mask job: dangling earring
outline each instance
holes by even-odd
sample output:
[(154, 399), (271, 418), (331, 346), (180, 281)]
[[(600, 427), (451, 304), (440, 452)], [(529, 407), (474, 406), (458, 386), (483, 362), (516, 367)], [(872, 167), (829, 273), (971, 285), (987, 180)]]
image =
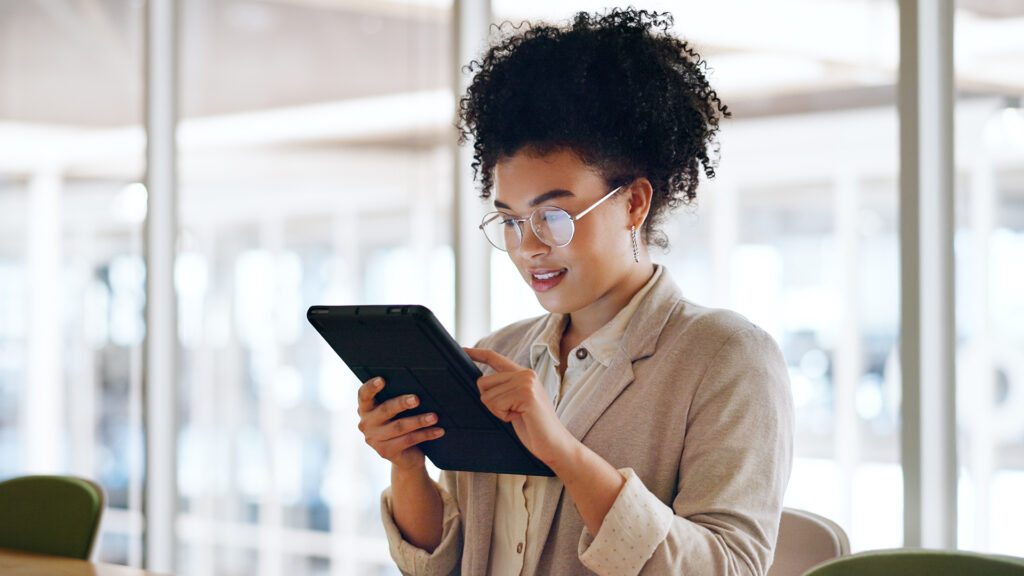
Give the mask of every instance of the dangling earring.
[(638, 246), (636, 236), (636, 227), (634, 224), (631, 228), (631, 238), (633, 251), (634, 261), (639, 263), (638, 250)]

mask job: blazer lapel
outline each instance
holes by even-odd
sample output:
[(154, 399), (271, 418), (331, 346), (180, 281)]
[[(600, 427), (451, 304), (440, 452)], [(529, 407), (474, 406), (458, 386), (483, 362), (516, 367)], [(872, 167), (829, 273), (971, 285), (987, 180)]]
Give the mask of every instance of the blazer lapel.
[[(598, 382), (588, 388), (584, 401), (578, 404), (584, 408), (567, 415), (564, 425), (580, 441), (613, 401), (635, 380), (632, 365), (634, 361), (653, 354), (658, 338), (668, 319), (672, 308), (678, 304), (680, 295), (667, 270), (662, 269), (661, 276), (638, 308), (623, 337), (623, 345), (613, 359), (605, 373)], [(546, 543), (564, 492), (564, 487), (559, 481), (556, 487), (546, 490), (536, 518), (531, 518), (531, 523), (538, 527), (538, 541)], [(524, 573), (534, 573), (537, 566), (524, 566)], [(529, 365), (527, 360), (520, 365)]]
[(469, 501), (463, 510), (471, 512), (464, 525), (464, 543), (462, 567), (462, 573), (467, 576), (485, 576), (487, 573), (493, 527), (497, 484), (497, 474), (471, 473), (465, 475), (469, 480)]
[(652, 355), (656, 348), (658, 339), (671, 313), (672, 308), (678, 304), (680, 295), (667, 270), (662, 267), (659, 277), (637, 309), (629, 323), (623, 336), (621, 346), (599, 381), (580, 392), (583, 396), (578, 403), (581, 408), (571, 414), (566, 414), (565, 427), (581, 442), (587, 433), (612, 402), (629, 386), (634, 382), (633, 362)]
[(580, 408), (570, 414), (566, 414), (565, 426), (573, 436), (581, 441), (600, 416), (623, 390), (627, 388), (634, 380), (631, 359), (625, 354), (620, 351), (613, 359), (606, 371), (594, 385), (578, 392), (582, 396), (576, 402)]

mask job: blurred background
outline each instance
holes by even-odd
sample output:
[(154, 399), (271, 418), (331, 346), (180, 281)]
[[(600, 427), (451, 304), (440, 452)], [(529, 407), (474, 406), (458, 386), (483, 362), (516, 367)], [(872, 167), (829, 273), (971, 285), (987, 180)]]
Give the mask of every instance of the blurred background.
[[(174, 533), (176, 572), (192, 575), (394, 574), (379, 519), (379, 494), (389, 481), (389, 467), (363, 443), (356, 428), (355, 379), (304, 320), (312, 304), (425, 303), (453, 332), (456, 327), (454, 213), (458, 153), (454, 141), (456, 11), (444, 0), (183, 0), (179, 1), (177, 246), (174, 264), (178, 345), (174, 398), (176, 461)], [(797, 411), (797, 457), (786, 503), (833, 517), (849, 532), (853, 551), (903, 545), (898, 336), (900, 315), (899, 144), (895, 89), (900, 58), (896, 0), (674, 1), (644, 3), (674, 13), (676, 30), (708, 59), (712, 82), (735, 116), (722, 128), (719, 177), (702, 185), (697, 205), (681, 210), (667, 226), (673, 248), (654, 257), (668, 266), (690, 300), (738, 310), (768, 330), (780, 343), (789, 365)], [(97, 478), (109, 495), (98, 559), (139, 566), (143, 559), (144, 413), (142, 394), (147, 265), (143, 239), (147, 216), (145, 98), (145, 0), (0, 0), (0, 478), (33, 472), (62, 472)], [(955, 15), (955, 207), (957, 411), (959, 546), (971, 550), (1024, 555), (1024, 278), (1024, 3), (1012, 0), (958, 0)], [(477, 273), (490, 279), (490, 329), (542, 311), (505, 256), (495, 251)], [(576, 11), (602, 9), (600, 1), (491, 0), (492, 21), (564, 20)]]

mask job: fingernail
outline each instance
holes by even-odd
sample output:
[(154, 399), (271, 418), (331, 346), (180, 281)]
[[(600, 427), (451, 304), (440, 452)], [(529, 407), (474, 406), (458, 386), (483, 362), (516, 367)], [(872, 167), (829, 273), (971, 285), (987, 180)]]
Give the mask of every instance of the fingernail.
[(376, 388), (382, 387), (384, 383), (383, 379), (380, 377), (376, 377), (373, 382), (373, 386)]
[(439, 428), (434, 431), (433, 434), (434, 437), (439, 437), (443, 435), (444, 435), (444, 430)]
[(406, 405), (412, 407), (410, 406), (415, 406), (417, 402), (417, 400), (415, 396), (407, 396), (405, 402)]
[(437, 418), (435, 414), (429, 414), (424, 416), (424, 422), (430, 424), (428, 423), (433, 423)]

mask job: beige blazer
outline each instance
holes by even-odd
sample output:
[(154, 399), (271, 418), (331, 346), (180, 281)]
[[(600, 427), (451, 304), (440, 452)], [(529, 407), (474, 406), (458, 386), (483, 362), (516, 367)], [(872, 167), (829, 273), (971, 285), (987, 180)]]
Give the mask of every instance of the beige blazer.
[[(701, 307), (684, 300), (666, 269), (640, 305), (625, 332), (621, 348), (599, 382), (580, 393), (587, 396), (584, 409), (568, 416), (564, 423), (571, 433), (617, 468), (632, 468), (650, 491), (675, 513), (671, 528), (640, 574), (765, 574), (770, 566), (792, 460), (793, 408), (786, 364), (775, 342), (765, 332), (735, 313)], [(455, 571), (467, 576), (486, 575), (496, 493), (496, 475), (445, 471), (440, 482), (457, 500), (462, 519), (462, 559)], [(549, 491), (536, 520), (546, 543), (536, 567), (524, 566), (524, 573), (552, 575), (590, 574), (577, 557), (584, 524), (565, 490)], [(495, 350), (528, 367), (530, 346), (545, 324), (543, 317), (514, 324), (485, 338), (478, 346)]]

